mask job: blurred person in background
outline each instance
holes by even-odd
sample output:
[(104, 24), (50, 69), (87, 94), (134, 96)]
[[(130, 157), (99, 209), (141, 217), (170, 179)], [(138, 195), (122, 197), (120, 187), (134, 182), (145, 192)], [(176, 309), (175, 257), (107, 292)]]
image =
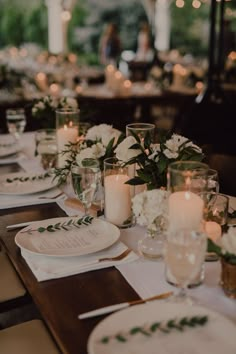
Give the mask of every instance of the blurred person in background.
[(100, 45), (100, 60), (101, 64), (105, 65), (109, 64), (113, 64), (117, 66), (119, 59), (121, 51), (121, 43), (116, 24), (112, 23), (111, 23), (109, 24), (108, 24), (101, 38)]

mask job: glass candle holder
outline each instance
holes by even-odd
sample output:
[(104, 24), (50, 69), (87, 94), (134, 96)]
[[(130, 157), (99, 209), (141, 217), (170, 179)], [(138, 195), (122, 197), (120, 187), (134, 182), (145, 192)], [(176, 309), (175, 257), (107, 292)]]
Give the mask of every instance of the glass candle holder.
[[(178, 161), (173, 163), (168, 167), (167, 178), (167, 185), (169, 193), (168, 209), (169, 219), (168, 234), (175, 233), (182, 230), (188, 230), (201, 231), (203, 219), (204, 203), (199, 193), (207, 190), (208, 165), (197, 161)], [(192, 287), (201, 284), (204, 278), (204, 263), (200, 271), (188, 286)], [(169, 283), (174, 284), (178, 283), (177, 282), (167, 266), (166, 273), (166, 278)]]
[(130, 185), (125, 183), (131, 178), (128, 175), (128, 167), (122, 167), (121, 163), (115, 158), (108, 158), (104, 160), (104, 182), (105, 204), (104, 212), (106, 220), (112, 223), (121, 228), (130, 227), (132, 224), (131, 193)]
[(131, 123), (126, 126), (126, 136), (138, 136), (141, 142), (149, 135), (151, 143), (152, 142), (154, 142), (155, 129), (155, 125), (150, 123)]
[(79, 132), (79, 112), (77, 109), (73, 110), (69, 109), (58, 109), (60, 110), (56, 110), (56, 133), (57, 137), (58, 155), (58, 166), (59, 168), (64, 167), (64, 166), (66, 162), (67, 156), (66, 154), (62, 154), (62, 151), (66, 149), (66, 144), (71, 143), (76, 143), (78, 138)]
[(236, 299), (236, 265), (226, 262), (222, 257), (221, 260), (221, 285), (224, 292), (227, 296), (231, 298)]
[(192, 161), (178, 161), (173, 163), (168, 167), (167, 178), (167, 186), (170, 193), (169, 200), (169, 227), (170, 231), (174, 231), (185, 228), (186, 229), (199, 230), (202, 224), (204, 203), (199, 194), (200, 193), (205, 191), (207, 187), (207, 181), (208, 165), (200, 162)]

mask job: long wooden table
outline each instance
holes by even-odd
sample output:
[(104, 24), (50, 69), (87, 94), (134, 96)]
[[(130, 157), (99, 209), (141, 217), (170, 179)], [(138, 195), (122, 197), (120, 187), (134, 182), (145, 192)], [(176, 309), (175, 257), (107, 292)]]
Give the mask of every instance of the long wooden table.
[[(103, 317), (84, 320), (77, 319), (78, 314), (95, 308), (129, 300), (134, 300), (140, 298), (114, 267), (53, 280), (42, 282), (38, 282), (22, 257), (19, 249), (14, 241), (15, 235), (17, 231), (7, 231), (6, 226), (12, 224), (28, 221), (42, 220), (47, 218), (65, 216), (65, 214), (55, 203), (47, 204), (10, 209), (0, 210), (0, 237), (2, 245), (6, 251), (22, 281), (31, 296), (41, 315), (62, 353), (71, 354), (83, 354), (87, 353), (86, 347), (88, 337), (94, 327)], [(16, 165), (3, 166), (5, 167), (0, 166), (0, 173), (13, 172), (21, 169)]]

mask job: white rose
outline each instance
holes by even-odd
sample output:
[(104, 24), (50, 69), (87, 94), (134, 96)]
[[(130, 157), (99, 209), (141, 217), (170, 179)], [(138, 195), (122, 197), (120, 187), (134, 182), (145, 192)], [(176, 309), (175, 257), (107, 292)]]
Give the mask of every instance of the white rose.
[(115, 150), (115, 152), (117, 159), (124, 162), (128, 162), (131, 159), (141, 154), (143, 152), (139, 149), (131, 149), (130, 147), (138, 142), (136, 140), (133, 136), (129, 136), (123, 140), (118, 146)]

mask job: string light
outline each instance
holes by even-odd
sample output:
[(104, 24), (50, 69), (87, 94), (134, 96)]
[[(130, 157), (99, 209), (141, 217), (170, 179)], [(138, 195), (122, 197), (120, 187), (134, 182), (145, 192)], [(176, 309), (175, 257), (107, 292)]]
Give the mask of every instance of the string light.
[(176, 0), (176, 6), (179, 8), (183, 8), (185, 4), (184, 0)]
[(192, 6), (196, 9), (200, 8), (201, 4), (202, 3), (198, 0), (193, 0), (192, 5)]

